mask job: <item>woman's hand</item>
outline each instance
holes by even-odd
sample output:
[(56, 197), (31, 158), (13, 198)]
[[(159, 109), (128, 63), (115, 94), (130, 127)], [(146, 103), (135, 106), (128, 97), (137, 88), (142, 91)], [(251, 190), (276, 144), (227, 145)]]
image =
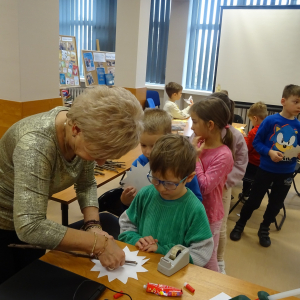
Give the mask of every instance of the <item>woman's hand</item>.
[(110, 239), (114, 240), (114, 237), (110, 235), (106, 232), (99, 228), (95, 228), (97, 227), (86, 230), (89, 232), (94, 232), (99, 235), (106, 236)]
[[(102, 253), (98, 257), (98, 258), (101, 263), (103, 267), (107, 267), (109, 270), (113, 270), (118, 268), (119, 267), (124, 265), (125, 261), (125, 254), (123, 250), (118, 246), (114, 240), (108, 238), (107, 245)], [(96, 253), (97, 253), (102, 250), (105, 244), (103, 238), (100, 238), (100, 239), (102, 243), (100, 247), (98, 246), (95, 252)]]

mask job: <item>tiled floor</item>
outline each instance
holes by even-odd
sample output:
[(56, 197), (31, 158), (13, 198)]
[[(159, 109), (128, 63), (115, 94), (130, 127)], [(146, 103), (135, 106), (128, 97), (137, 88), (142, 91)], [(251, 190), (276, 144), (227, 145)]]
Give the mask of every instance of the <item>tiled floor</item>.
[[(226, 267), (226, 271), (228, 275), (239, 278), (280, 291), (299, 288), (300, 260), (300, 198), (296, 194), (292, 186), (285, 202), (287, 213), (287, 218), (283, 226), (281, 231), (276, 231), (275, 226), (271, 226), (271, 235), (272, 245), (268, 248), (261, 247), (258, 242), (257, 232), (267, 203), (267, 196), (263, 201), (262, 205), (258, 210), (254, 212), (245, 229), (242, 239), (238, 242), (234, 242), (228, 239), (225, 257)], [(61, 223), (61, 217), (60, 204), (49, 200), (48, 214), (48, 218), (57, 222)], [(79, 208), (77, 200), (69, 206), (69, 224), (83, 218)], [(230, 215), (228, 221), (228, 236), (238, 218), (237, 214), (241, 208), (239, 204), (236, 209)], [(119, 186), (119, 178), (98, 189), (98, 196), (106, 191)], [(233, 189), (234, 203), (241, 191), (241, 184)], [(300, 190), (300, 174), (295, 180)]]

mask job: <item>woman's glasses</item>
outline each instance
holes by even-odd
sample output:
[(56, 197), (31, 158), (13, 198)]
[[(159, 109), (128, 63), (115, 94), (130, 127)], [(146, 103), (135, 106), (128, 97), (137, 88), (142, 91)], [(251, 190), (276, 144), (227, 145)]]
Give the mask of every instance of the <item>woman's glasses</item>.
[(148, 177), (149, 182), (155, 186), (159, 186), (157, 185), (161, 184), (166, 188), (164, 189), (171, 190), (175, 190), (179, 184), (186, 180), (187, 176), (180, 181), (179, 183), (175, 183), (170, 181), (163, 181), (156, 178), (151, 175), (150, 176), (151, 171), (151, 169), (147, 175), (147, 179)]

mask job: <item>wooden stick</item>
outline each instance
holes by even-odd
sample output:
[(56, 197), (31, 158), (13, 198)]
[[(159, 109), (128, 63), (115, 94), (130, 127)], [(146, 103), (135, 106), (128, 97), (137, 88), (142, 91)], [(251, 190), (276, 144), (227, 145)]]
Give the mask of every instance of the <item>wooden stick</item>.
[[(30, 249), (37, 249), (41, 250), (41, 249), (45, 250), (49, 250), (48, 249), (43, 248), (39, 246), (27, 244), (10, 244), (7, 246), (13, 248)], [(54, 251), (58, 251), (70, 254), (77, 257), (89, 258), (89, 259), (94, 258), (96, 257), (91, 257), (90, 255), (82, 253), (72, 252), (74, 251), (68, 251), (56, 250)], [(129, 261), (125, 260), (125, 264), (133, 264), (137, 265), (138, 263), (135, 261)]]

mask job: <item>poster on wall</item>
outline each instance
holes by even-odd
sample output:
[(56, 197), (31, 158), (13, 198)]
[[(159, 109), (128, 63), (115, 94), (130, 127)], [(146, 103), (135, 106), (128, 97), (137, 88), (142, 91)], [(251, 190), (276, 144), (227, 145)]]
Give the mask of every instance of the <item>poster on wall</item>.
[[(82, 54), (83, 68), (85, 80), (86, 87), (90, 87), (100, 85), (114, 85), (115, 67), (115, 53), (111, 52), (98, 51), (90, 50), (82, 50)], [(109, 80), (106, 79), (109, 78)]]
[(60, 89), (71, 87), (80, 87), (79, 76), (78, 60), (77, 55), (76, 38), (73, 36), (64, 36), (60, 35), (59, 38), (59, 81)]

